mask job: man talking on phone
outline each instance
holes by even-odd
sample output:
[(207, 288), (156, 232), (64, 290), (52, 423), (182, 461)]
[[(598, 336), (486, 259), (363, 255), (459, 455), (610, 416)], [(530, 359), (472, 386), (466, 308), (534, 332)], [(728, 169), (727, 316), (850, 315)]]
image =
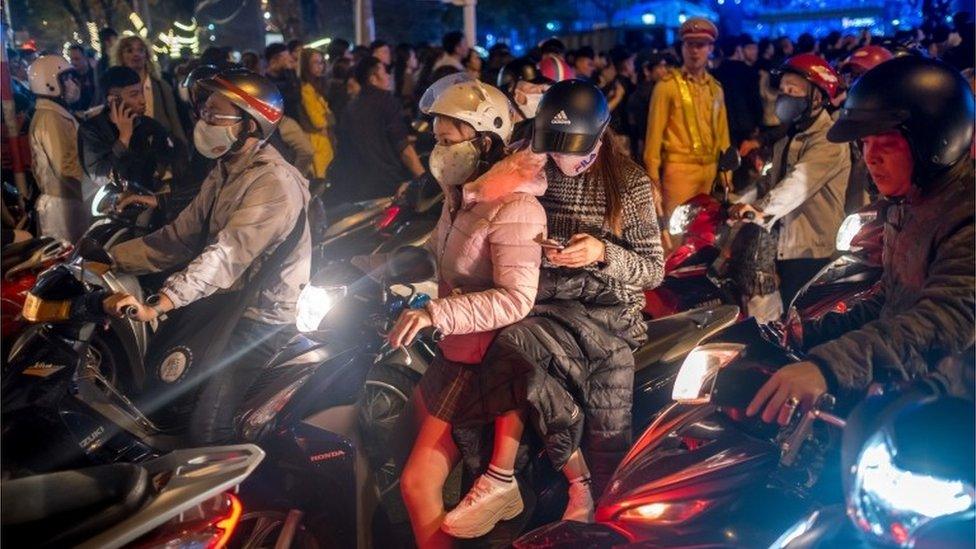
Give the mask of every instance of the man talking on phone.
[(186, 162), (186, 152), (182, 144), (171, 136), (168, 130), (155, 120), (145, 115), (146, 101), (139, 74), (127, 67), (118, 66), (107, 69), (102, 78), (102, 86), (106, 91), (106, 102), (99, 112), (82, 123), (79, 130), (83, 165), (89, 177), (107, 177), (135, 184), (154, 194), (123, 197), (125, 203), (139, 202), (148, 207), (155, 207), (160, 203), (157, 197), (165, 194), (164, 180), (178, 181)]

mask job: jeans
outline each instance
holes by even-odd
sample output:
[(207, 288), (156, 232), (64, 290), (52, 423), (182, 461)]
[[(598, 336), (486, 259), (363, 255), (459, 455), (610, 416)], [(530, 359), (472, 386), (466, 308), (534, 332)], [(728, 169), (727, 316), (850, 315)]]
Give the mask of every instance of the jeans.
[(230, 337), (222, 358), (218, 363), (209, 367), (190, 419), (189, 438), (194, 446), (228, 444), (236, 441), (235, 416), (243, 402), (248, 389), (257, 379), (273, 355), (288, 342), (294, 332), (293, 325), (273, 325), (242, 317)]

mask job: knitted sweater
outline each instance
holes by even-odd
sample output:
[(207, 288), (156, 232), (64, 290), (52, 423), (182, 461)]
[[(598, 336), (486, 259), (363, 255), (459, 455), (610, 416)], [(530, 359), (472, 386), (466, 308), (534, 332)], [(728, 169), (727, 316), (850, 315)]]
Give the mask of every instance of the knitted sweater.
[[(664, 257), (649, 180), (645, 172), (629, 161), (623, 171), (626, 179), (622, 199), (623, 211), (621, 236), (614, 235), (605, 221), (606, 198), (601, 185), (584, 176), (570, 177), (565, 175), (550, 161), (545, 169), (548, 186), (546, 193), (539, 199), (547, 214), (548, 233), (550, 238), (564, 240), (580, 233), (590, 234), (602, 240), (606, 245), (605, 262), (586, 268), (607, 284), (628, 308), (638, 311), (644, 306), (643, 290), (659, 286), (664, 274)], [(553, 268), (550, 263), (543, 266)]]

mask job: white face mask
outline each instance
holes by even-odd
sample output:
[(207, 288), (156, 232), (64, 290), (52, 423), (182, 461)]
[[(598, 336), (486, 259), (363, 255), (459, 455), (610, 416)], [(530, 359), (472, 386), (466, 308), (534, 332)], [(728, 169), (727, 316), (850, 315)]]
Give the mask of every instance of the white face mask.
[(443, 186), (457, 186), (465, 183), (477, 168), (480, 157), (480, 152), (471, 139), (451, 145), (435, 145), (430, 155), (429, 163), (431, 173)]
[(216, 126), (208, 124), (201, 119), (195, 124), (193, 139), (196, 149), (203, 155), (208, 158), (215, 159), (220, 157), (228, 152), (233, 144), (237, 141), (238, 136), (235, 130), (241, 123), (230, 126)]
[(526, 104), (519, 106), (526, 118), (534, 118), (536, 114), (543, 95), (542, 93), (534, 93), (532, 94), (525, 94), (526, 100)]
[(554, 153), (549, 155), (550, 157), (564, 175), (572, 177), (577, 176), (584, 172), (594, 164), (602, 145), (602, 141), (597, 141), (596, 146), (589, 153), (581, 155), (560, 154)]

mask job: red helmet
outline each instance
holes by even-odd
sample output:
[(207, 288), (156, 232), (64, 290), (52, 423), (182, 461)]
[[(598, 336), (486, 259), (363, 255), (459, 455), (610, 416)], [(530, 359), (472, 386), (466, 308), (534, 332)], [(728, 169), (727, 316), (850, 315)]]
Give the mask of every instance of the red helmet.
[(857, 71), (862, 74), (880, 64), (893, 58), (893, 54), (887, 49), (883, 47), (875, 45), (868, 45), (857, 49), (847, 58), (840, 64), (839, 69), (840, 73)]
[(836, 98), (841, 86), (841, 79), (837, 73), (823, 58), (811, 53), (805, 53), (788, 58), (778, 69), (777, 73), (792, 73), (800, 75), (822, 91), (829, 102)]
[(556, 82), (575, 78), (575, 72), (563, 59), (552, 55), (547, 55), (538, 64), (539, 71), (544, 77)]

